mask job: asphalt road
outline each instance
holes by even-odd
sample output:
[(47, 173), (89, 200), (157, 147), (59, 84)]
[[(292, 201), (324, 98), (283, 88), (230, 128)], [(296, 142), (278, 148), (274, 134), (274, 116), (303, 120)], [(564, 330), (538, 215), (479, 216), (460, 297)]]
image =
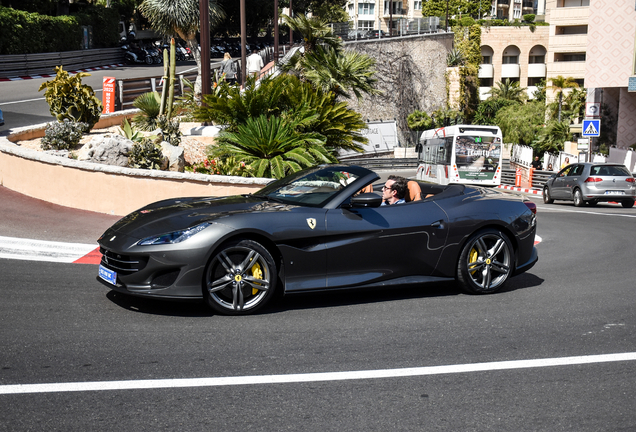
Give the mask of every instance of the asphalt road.
[[(38, 78), (26, 80), (0, 82), (0, 108), (3, 112), (5, 125), (0, 127), (0, 131), (19, 127), (45, 123), (53, 120), (47, 103), (44, 98), (44, 91), (39, 92), (38, 88), (43, 83), (54, 78)], [(161, 76), (163, 72), (163, 64), (148, 66), (144, 64), (134, 64), (120, 67), (89, 72), (92, 76), (83, 78), (82, 82), (92, 87), (101, 101), (102, 83), (102, 78), (106, 76), (118, 78), (131, 78)], [(177, 62), (177, 74), (196, 67), (195, 61)], [(216, 62), (220, 59), (212, 59), (212, 68)]]
[[(451, 284), (416, 285), (376, 291), (358, 291), (285, 297), (261, 314), (247, 317), (217, 316), (198, 303), (175, 303), (136, 299), (113, 293), (95, 280), (97, 266), (0, 259), (0, 430), (133, 431), (181, 430), (264, 431), (294, 430), (313, 431), (636, 431), (636, 364), (632, 361), (609, 361), (589, 356), (636, 352), (636, 320), (633, 263), (635, 210), (609, 205), (578, 209), (569, 204), (539, 205), (539, 263), (529, 272), (511, 279), (505, 292), (486, 296), (463, 295)], [(54, 231), (59, 239), (96, 238), (110, 221), (103, 216), (69, 209), (41, 209), (42, 202), (3, 194), (3, 212), (0, 216), (0, 235), (29, 235), (29, 230), (47, 239)], [(53, 392), (3, 394), (9, 384), (57, 384)], [(113, 390), (95, 389), (69, 392), (63, 383), (116, 383)], [(363, 377), (342, 380), (313, 373), (366, 371)], [(20, 200), (19, 213), (42, 212), (45, 220), (20, 218), (7, 208)], [(407, 376), (395, 376), (398, 369), (450, 366)], [(531, 360), (570, 358), (574, 355), (591, 362), (568, 360), (561, 367)], [(470, 371), (460, 366), (486, 362), (486, 370)], [(256, 376), (261, 383), (239, 384), (236, 378)], [(301, 382), (270, 383), (299, 373)], [(199, 379), (177, 388), (174, 379)], [(158, 388), (141, 388), (154, 379)], [(222, 383), (202, 379), (227, 377)], [(512, 366), (504, 361), (522, 361)], [(388, 371), (384, 376), (370, 371)]]

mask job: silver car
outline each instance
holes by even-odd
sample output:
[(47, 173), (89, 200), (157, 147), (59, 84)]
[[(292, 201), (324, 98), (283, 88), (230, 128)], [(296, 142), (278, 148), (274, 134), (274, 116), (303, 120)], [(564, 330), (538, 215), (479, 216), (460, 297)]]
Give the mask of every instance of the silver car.
[(575, 206), (595, 205), (599, 202), (620, 202), (624, 208), (633, 208), (636, 197), (636, 187), (635, 178), (624, 165), (607, 163), (576, 163), (567, 166), (550, 178), (545, 184), (543, 190), (543, 199), (546, 204), (550, 204), (557, 200), (573, 200)]

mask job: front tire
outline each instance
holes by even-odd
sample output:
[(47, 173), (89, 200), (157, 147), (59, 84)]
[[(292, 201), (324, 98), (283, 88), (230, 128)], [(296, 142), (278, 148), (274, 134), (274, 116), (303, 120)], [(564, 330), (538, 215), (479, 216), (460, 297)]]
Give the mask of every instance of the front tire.
[(246, 315), (254, 312), (261, 308), (273, 297), (276, 286), (277, 277), (276, 264), (268, 250), (258, 243), (251, 240), (241, 240), (224, 244), (214, 255), (206, 268), (204, 286), (204, 295), (210, 307), (217, 312), (228, 315)]
[(574, 206), (579, 207), (583, 207), (585, 204), (581, 191), (578, 189), (574, 191)]
[(554, 199), (552, 199), (549, 192), (549, 189), (546, 185), (543, 190), (543, 200), (545, 204), (552, 204), (554, 201)]
[(513, 247), (505, 234), (495, 229), (487, 229), (478, 232), (471, 237), (463, 248), (458, 260), (457, 271), (457, 279), (462, 289), (471, 294), (487, 294), (496, 292), (501, 289), (513, 271), (514, 255)]

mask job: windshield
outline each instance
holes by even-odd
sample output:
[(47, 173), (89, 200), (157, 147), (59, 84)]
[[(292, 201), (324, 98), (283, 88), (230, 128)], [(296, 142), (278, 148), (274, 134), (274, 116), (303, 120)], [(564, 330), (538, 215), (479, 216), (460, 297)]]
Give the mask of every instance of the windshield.
[(261, 197), (288, 204), (304, 205), (308, 206), (321, 207), (347, 186), (359, 178), (359, 176), (341, 167), (329, 167), (309, 172), (304, 171), (277, 181), (267, 186), (253, 195), (257, 197)]
[(499, 137), (485, 136), (461, 135), (456, 138), (456, 164), (459, 170), (480, 171), (495, 171), (497, 167), (501, 153), (501, 140)]

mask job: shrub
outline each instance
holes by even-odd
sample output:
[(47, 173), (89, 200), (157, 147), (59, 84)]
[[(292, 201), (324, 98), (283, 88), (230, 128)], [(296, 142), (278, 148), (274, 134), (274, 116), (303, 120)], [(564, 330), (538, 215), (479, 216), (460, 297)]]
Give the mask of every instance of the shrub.
[(51, 114), (59, 121), (67, 119), (75, 121), (88, 123), (90, 129), (96, 124), (100, 117), (102, 110), (102, 105), (91, 87), (81, 82), (82, 77), (91, 75), (83, 72), (70, 76), (68, 72), (64, 71), (62, 66), (55, 67), (56, 75), (55, 79), (41, 84), (38, 91), (46, 90), (44, 95), (49, 105)]
[(0, 51), (0, 55), (39, 53), (73, 50), (79, 49), (81, 41), (81, 26), (77, 19), (71, 16), (54, 17), (21, 11), (0, 6)]
[(82, 9), (77, 12), (72, 14), (77, 20), (80, 26), (92, 26), (93, 36), (93, 42), (96, 47), (109, 47), (116, 46), (119, 41), (119, 35), (117, 29), (120, 18), (118, 12), (114, 9), (96, 5), (88, 5), (76, 4)]
[(41, 141), (41, 148), (44, 150), (68, 150), (73, 148), (78, 145), (83, 133), (88, 130), (88, 124), (79, 122), (69, 121), (67, 118), (62, 121), (53, 122), (47, 124), (44, 136)]
[(162, 140), (167, 142), (174, 146), (179, 146), (181, 139), (181, 133), (179, 129), (180, 124), (178, 118), (170, 119), (163, 115), (157, 117), (157, 125), (161, 130)]
[(134, 106), (142, 111), (135, 115), (132, 120), (135, 125), (142, 130), (147, 131), (152, 131), (158, 128), (157, 120), (160, 110), (160, 100), (158, 94), (155, 92), (148, 92), (138, 96), (133, 102), (133, 106)]
[(160, 170), (163, 162), (163, 155), (161, 149), (148, 138), (144, 138), (140, 142), (136, 142), (133, 146), (129, 155), (128, 164), (131, 168), (152, 169)]
[(230, 156), (223, 159), (210, 156), (202, 162), (196, 163), (191, 166), (186, 168), (186, 170), (196, 173), (201, 173), (211, 175), (226, 175), (246, 177), (250, 177), (251, 173), (248, 166), (242, 161), (237, 160), (235, 157)]
[(534, 23), (536, 16), (535, 14), (527, 14), (523, 15), (523, 20), (526, 22), (530, 23)]

